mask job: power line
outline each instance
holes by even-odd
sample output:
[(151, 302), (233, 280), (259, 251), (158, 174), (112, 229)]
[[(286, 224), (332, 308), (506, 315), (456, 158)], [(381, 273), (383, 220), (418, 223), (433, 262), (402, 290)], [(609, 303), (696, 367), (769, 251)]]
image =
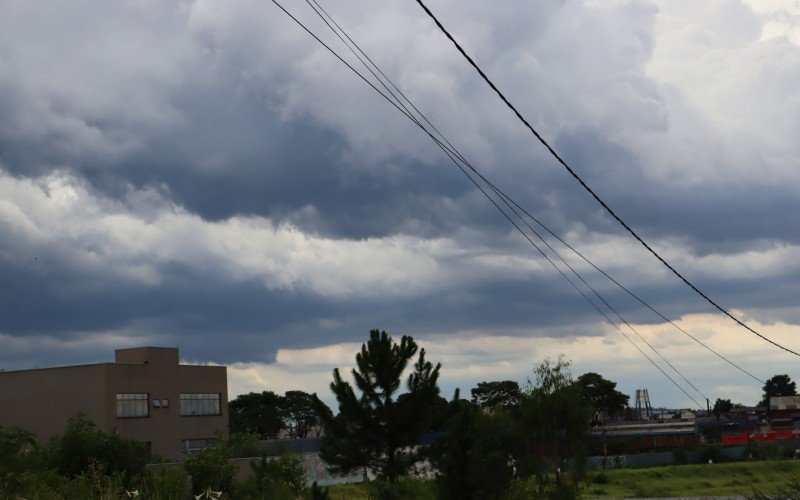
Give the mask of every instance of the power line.
[[(690, 381), (668, 360), (654, 347), (609, 303), (520, 215), (514, 207), (509, 204), (510, 199), (481, 174), (477, 170), (444, 135), (413, 103), (363, 50), (316, 0), (306, 0), (306, 2), (322, 20), (347, 47), (350, 51), (381, 84), (384, 88), (407, 113), (414, 123), (430, 135), (429, 131), (416, 119), (411, 117), (413, 114), (373, 70), (370, 65), (391, 85), (426, 123), (431, 126), (446, 143), (449, 147), (445, 149), (438, 139), (432, 137), (437, 144), (465, 175), (469, 177), (482, 193), (488, 197), (485, 191), (460, 166), (450, 153), (454, 154), (459, 160), (488, 184), (501, 200), (558, 259), (609, 309), (643, 342), (704, 399), (709, 398)], [(556, 265), (534, 242), (527, 238), (524, 232), (513, 222), (509, 220), (526, 238), (557, 270), (561, 271)], [(584, 294), (585, 298), (619, 330), (619, 328)], [(563, 277), (569, 281), (583, 295), (582, 291), (566, 276), (562, 273)], [(499, 210), (504, 211), (501, 207), (495, 205)], [(370, 63), (366, 64), (365, 59)]]
[[(400, 100), (369, 67), (310, 2), (306, 0), (309, 5), (322, 19), (325, 23), (361, 62), (397, 102), (393, 101), (370, 82), (334, 51), (277, 2), (273, 0), (282, 10), (348, 67), (366, 82), (383, 97), (417, 125), (437, 144), (454, 163), (476, 186), (482, 193), (526, 239), (583, 297), (643, 355), (682, 392), (701, 408), (703, 407), (690, 395), (621, 330), (619, 326), (606, 315), (604, 311), (581, 290), (549, 257), (495, 201), (459, 163), (447, 147), (416, 119)], [(595, 290), (524, 220), (505, 199), (501, 197), (501, 201), (517, 215), (538, 238), (544, 242), (573, 273), (642, 340), (682, 378), (703, 397), (704, 395), (645, 339)], [(315, 0), (314, 2), (348, 39), (370, 62), (385, 79), (405, 98), (418, 114), (447, 141), (441, 133), (414, 105), (360, 48)], [(473, 166), (467, 166), (485, 181), (488, 182)], [(466, 164), (468, 163), (456, 149), (456, 154)], [(492, 187), (498, 195), (497, 188)], [(447, 145), (452, 147), (448, 140)]]
[[(316, 0), (306, 0), (306, 2), (371, 74), (379, 81), (382, 86), (403, 108), (408, 116), (418, 126), (431, 135), (417, 119), (409, 115), (413, 114), (373, 70), (372, 66), (389, 84), (439, 136), (447, 146), (446, 149), (437, 138), (432, 137), (439, 147), (448, 150), (493, 190), (529, 229), (588, 287), (601, 300), (639, 337), (652, 348), (641, 335), (577, 273), (524, 219), (517, 211), (519, 210), (596, 270), (634, 298), (688, 337), (732, 366), (762, 384), (763, 381), (716, 351), (680, 327), (596, 265), (545, 225), (537, 218), (517, 203), (476, 169), (427, 117), (378, 66)], [(653, 349), (668, 364), (680, 375), (678, 371), (666, 359)], [(691, 382), (684, 378), (700, 395), (706, 398)], [(365, 58), (370, 64), (365, 63)]]
[(612, 217), (620, 224), (653, 255), (676, 276), (711, 305), (745, 329), (773, 345), (796, 356), (800, 356), (799, 353), (770, 339), (749, 326), (734, 316), (691, 282), (672, 266), (655, 250), (613, 210), (593, 190), (534, 128), (496, 86), (446, 29), (436, 17), (421, 0), (416, 1), (470, 64), (501, 99), (549, 152)]

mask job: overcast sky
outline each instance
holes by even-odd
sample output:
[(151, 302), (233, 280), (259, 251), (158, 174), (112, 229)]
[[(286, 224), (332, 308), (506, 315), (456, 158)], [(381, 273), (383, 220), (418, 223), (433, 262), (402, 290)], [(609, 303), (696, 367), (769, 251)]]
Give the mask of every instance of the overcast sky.
[[(443, 367), (441, 384), (448, 397), (457, 386), (465, 393), (479, 381), (509, 378), (522, 382), (545, 356), (567, 355), (576, 374), (598, 370), (628, 394), (647, 386), (654, 406), (688, 406), (692, 404), (540, 258), (427, 138), (301, 30), (270, 1), (3, 1), (0, 9), (0, 367), (7, 369), (112, 360), (114, 348), (144, 345), (179, 346), (185, 362), (227, 364), (231, 397), (247, 391), (304, 389), (326, 397), (332, 367), (348, 367), (371, 327), (414, 336)], [(509, 2), (430, 0), (430, 6), (519, 109), (613, 208), (695, 283), (762, 333), (800, 350), (800, 5), (793, 0), (519, 1)], [(797, 361), (712, 311), (616, 225), (552, 159), (486, 86), (412, 0), (352, 0), (322, 3), (382, 68), (478, 167), (581, 251), (688, 331), (763, 379), (781, 372), (800, 378)], [(708, 396), (754, 404), (762, 388), (596, 277), (587, 274), (641, 334)], [(285, 5), (325, 40), (336, 41), (304, 1), (285, 0)]]

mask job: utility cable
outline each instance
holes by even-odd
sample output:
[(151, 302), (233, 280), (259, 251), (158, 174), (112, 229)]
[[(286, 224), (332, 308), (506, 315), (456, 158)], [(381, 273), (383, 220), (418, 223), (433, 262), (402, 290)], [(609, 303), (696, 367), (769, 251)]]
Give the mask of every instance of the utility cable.
[[(701, 408), (703, 407), (690, 395), (651, 358), (634, 342), (626, 335), (616, 323), (607, 316), (605, 312), (578, 287), (547, 255), (525, 232), (518, 224), (514, 222), (511, 218), (497, 203), (458, 162), (454, 156), (442, 142), (431, 134), (408, 110), (405, 106), (400, 107), (385, 94), (381, 91), (371, 82), (346, 61), (328, 45), (312, 32), (301, 22), (284, 8), (280, 3), (275, 0), (273, 1), (276, 5), (302, 28), (318, 42), (322, 45), (338, 59), (363, 80), (386, 100), (418, 126), (443, 150), (448, 157), (478, 188), (481, 192), (526, 239), (568, 282), (614, 327), (643, 355), (682, 392)], [(699, 393), (702, 395), (702, 393), (682, 375), (645, 340), (648, 345), (652, 349), (663, 359), (685, 380)], [(600, 298), (610, 309), (611, 307), (601, 296)], [(502, 201), (513, 210), (513, 208), (501, 197)], [(531, 229), (538, 237), (544, 241), (542, 237), (531, 228)], [(398, 98), (387, 88), (387, 91), (396, 99)], [(388, 80), (384, 73), (378, 68), (378, 71)], [(414, 105), (414, 109), (422, 116), (422, 114)], [(375, 73), (371, 71), (372, 74), (379, 80), (380, 80)], [(558, 255), (556, 251), (547, 245), (551, 250)], [(333, 29), (330, 25), (326, 20), (326, 24)], [(562, 261), (566, 263), (563, 258), (559, 257)], [(386, 88), (382, 81), (380, 84)], [(393, 86), (399, 91), (396, 86), (392, 83)], [(518, 217), (525, 222), (521, 217), (517, 214)], [(644, 340), (636, 331), (637, 335)], [(582, 278), (581, 279), (585, 284), (586, 282)], [(592, 289), (596, 295), (598, 293)], [(365, 63), (359, 58), (364, 65)], [(430, 124), (426, 117), (426, 121)], [(431, 127), (435, 127), (431, 123)], [(530, 229), (530, 225), (526, 224)], [(413, 103), (408, 102), (413, 106)], [(473, 170), (473, 167), (468, 167)], [(347, 38), (351, 40), (349, 36)]]
[(534, 128), (496, 86), (446, 29), (436, 17), (421, 0), (416, 1), (470, 64), (501, 99), (549, 152), (612, 217), (620, 224), (654, 256), (676, 276), (711, 305), (739, 325), (760, 338), (781, 349), (796, 356), (800, 356), (798, 352), (784, 346), (760, 333), (734, 316), (685, 277), (670, 264), (654, 249), (611, 208), (593, 190), (554, 149)]
[[(386, 91), (394, 96), (397, 101), (408, 113), (412, 114), (383, 82), (374, 72), (372, 66), (389, 84), (438, 135), (452, 153), (494, 191), (501, 197), (505, 199), (592, 267), (615, 284), (629, 295), (695, 342), (735, 368), (763, 385), (764, 381), (718, 352), (682, 328), (618, 281), (551, 230), (527, 210), (522, 207), (476, 169), (427, 117), (360, 47), (322, 6), (315, 0), (305, 0), (325, 23), (381, 84)], [(418, 120), (412, 119), (418, 126), (422, 127)], [(347, 41), (343, 39), (339, 32), (346, 37)], [(351, 48), (351, 43), (358, 53)], [(331, 23), (337, 28), (332, 28)]]
[[(438, 135), (447, 144), (447, 149), (453, 154), (496, 193), (504, 203), (561, 261), (600, 300), (632, 331), (655, 353), (704, 399), (709, 398), (683, 375), (663, 356), (610, 304), (531, 226), (517, 211), (519, 209), (540, 226), (609, 279), (693, 340), (733, 366), (763, 384), (762, 381), (715, 351), (671, 321), (590, 261), (512, 199), (479, 172), (426, 116), (359, 46), (324, 8), (315, 0), (306, 0), (306, 2), (371, 74), (380, 82), (383, 87), (409, 114), (413, 114), (393, 92), (397, 92), (413, 109)], [(373, 70), (372, 66), (389, 84), (394, 90), (390, 89)], [(412, 118), (415, 124), (424, 130), (424, 126), (417, 120)], [(432, 137), (439, 147), (445, 149), (441, 142)]]

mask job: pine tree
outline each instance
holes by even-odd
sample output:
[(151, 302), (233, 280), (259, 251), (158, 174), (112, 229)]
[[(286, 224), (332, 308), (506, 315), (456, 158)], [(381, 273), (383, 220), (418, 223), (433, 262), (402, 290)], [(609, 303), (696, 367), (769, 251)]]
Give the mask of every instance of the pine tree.
[[(369, 340), (356, 356), (356, 368), (351, 371), (360, 396), (358, 396), (349, 382), (342, 379), (338, 369), (333, 370), (333, 381), (330, 386), (338, 402), (340, 413), (336, 416), (315, 396), (315, 406), (321, 417), (324, 429), (320, 454), (332, 471), (346, 473), (365, 468), (370, 469), (389, 482), (394, 484), (400, 476), (407, 474), (421, 456), (415, 448), (421, 433), (430, 430), (439, 398), (438, 379), (441, 364), (434, 366), (425, 359), (425, 349), (420, 349), (410, 336), (403, 336), (398, 345), (385, 331), (371, 330)], [(407, 392), (398, 395), (402, 375), (411, 360), (419, 350), (418, 358), (407, 380)]]

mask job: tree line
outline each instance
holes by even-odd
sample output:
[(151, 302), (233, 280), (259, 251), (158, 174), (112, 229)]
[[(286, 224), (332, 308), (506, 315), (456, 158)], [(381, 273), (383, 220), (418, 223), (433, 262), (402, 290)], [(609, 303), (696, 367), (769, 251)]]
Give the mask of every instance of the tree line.
[(616, 384), (593, 372), (573, 377), (570, 362), (563, 357), (542, 360), (524, 385), (509, 380), (481, 382), (471, 390), (470, 399), (462, 399), (458, 390), (449, 400), (441, 396), (438, 381), (442, 364), (432, 364), (410, 335), (396, 341), (385, 331), (373, 330), (357, 354), (349, 379), (335, 368), (330, 388), (338, 403), (336, 413), (316, 396), (294, 391), (283, 396), (268, 391), (243, 395), (230, 402), (231, 431), (256, 433), (263, 438), (273, 438), (283, 431), (314, 429), (322, 430), (320, 455), (334, 473), (368, 472), (387, 484), (388, 493), (402, 487), (402, 478), (419, 472), (425, 465), (436, 470), (436, 488), (441, 498), (505, 498), (517, 487), (520, 496), (577, 493), (590, 423), (624, 414), (628, 408), (628, 396), (616, 390)]

